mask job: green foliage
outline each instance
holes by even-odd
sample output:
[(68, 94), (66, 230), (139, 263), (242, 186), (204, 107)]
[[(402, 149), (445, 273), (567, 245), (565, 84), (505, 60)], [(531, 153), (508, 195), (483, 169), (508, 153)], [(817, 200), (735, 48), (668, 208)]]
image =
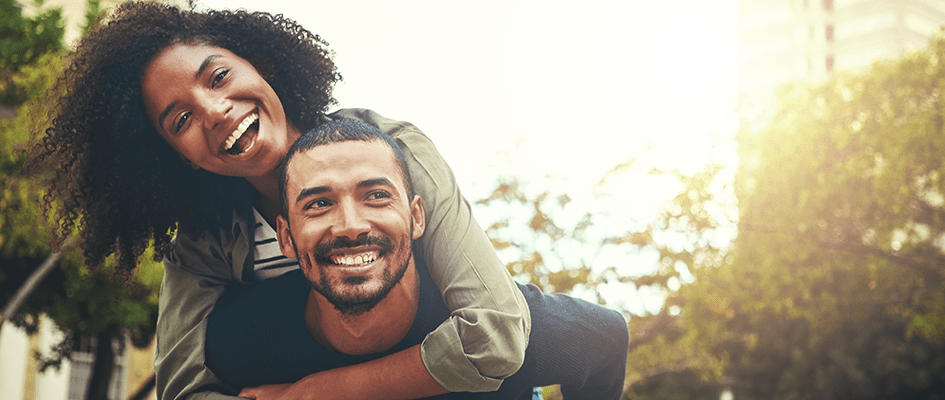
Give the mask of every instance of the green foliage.
[[(742, 139), (744, 180), (738, 197), (744, 201), (741, 239), (760, 243), (744, 256), (760, 259), (766, 254), (781, 248), (781, 259), (793, 267), (784, 271), (785, 278), (793, 277), (844, 284), (830, 274), (840, 270), (859, 279), (859, 287), (850, 287), (843, 295), (889, 299), (905, 310), (922, 316), (941, 309), (941, 294), (945, 280), (943, 242), (945, 231), (945, 180), (942, 91), (945, 87), (945, 68), (940, 61), (945, 54), (945, 39), (939, 38), (928, 51), (910, 54), (896, 63), (879, 63), (863, 74), (839, 75), (820, 87), (790, 86), (783, 91), (783, 106), (768, 130), (755, 135), (745, 133)], [(941, 334), (943, 327), (912, 325), (917, 334)], [(817, 291), (797, 293), (803, 299), (813, 298)], [(825, 264), (833, 268), (817, 268)]]
[(94, 25), (100, 16), (107, 11), (101, 6), (101, 0), (88, 0), (87, 5), (85, 16), (85, 21), (82, 27), (82, 33), (83, 35), (91, 30)]
[[(822, 85), (791, 84), (780, 91), (780, 106), (764, 130), (738, 133), (740, 166), (734, 183), (738, 204), (738, 235), (722, 263), (694, 270), (695, 281), (678, 292), (686, 328), (697, 331), (698, 342), (725, 363), (723, 374), (731, 380), (736, 399), (939, 398), (945, 389), (945, 339), (942, 314), (945, 303), (945, 209), (943, 106), (945, 39), (938, 38), (927, 51), (910, 54), (899, 61), (880, 63), (860, 74), (839, 73)], [(686, 394), (694, 375), (687, 372), (662, 376), (634, 388), (635, 394)]]
[[(728, 386), (738, 399), (874, 399), (897, 398), (940, 399), (945, 391), (945, 36), (933, 40), (928, 50), (908, 54), (899, 61), (878, 63), (863, 73), (838, 73), (823, 85), (790, 84), (780, 92), (778, 110), (762, 129), (738, 133), (739, 164), (736, 171), (713, 164), (694, 174), (653, 171), (680, 182), (680, 192), (654, 221), (641, 225), (628, 220), (626, 232), (589, 236), (606, 218), (599, 212), (590, 212), (566, 228), (559, 220), (567, 206), (550, 193), (528, 195), (523, 182), (505, 181), (482, 203), (512, 205), (506, 218), (487, 229), (499, 249), (518, 249), (519, 259), (508, 264), (512, 272), (533, 282), (550, 283), (553, 276), (579, 271), (574, 280), (544, 286), (548, 289), (595, 288), (614, 281), (627, 285), (628, 293), (653, 287), (665, 295), (661, 309), (630, 316), (631, 337), (625, 399), (714, 399)], [(617, 246), (656, 256), (651, 274), (621, 276), (592, 256), (575, 264), (560, 255), (576, 248), (569, 241), (594, 249)], [(555, 259), (575, 268), (556, 269), (547, 267)], [(616, 166), (614, 173), (641, 167), (631, 164)], [(514, 232), (515, 225), (528, 226), (528, 235)], [(737, 226), (737, 236), (725, 234)]]
[[(682, 191), (657, 218), (646, 223), (633, 220), (616, 220), (607, 211), (572, 202), (569, 196), (545, 190), (538, 193), (519, 179), (502, 179), (489, 197), (478, 202), (501, 216), (485, 230), (503, 258), (512, 260), (506, 266), (517, 280), (533, 283), (547, 292), (566, 292), (606, 304), (606, 298), (599, 293), (606, 286), (620, 288), (614, 291), (646, 297), (662, 296), (666, 301), (655, 311), (622, 309), (622, 304), (607, 304), (628, 314), (628, 328), (631, 334), (626, 381), (629, 396), (636, 396), (632, 388), (648, 385), (667, 374), (678, 373), (691, 374), (695, 386), (716, 391), (707, 398), (718, 397), (718, 385), (714, 384), (722, 375), (724, 359), (704, 345), (702, 332), (692, 326), (703, 321), (690, 321), (679, 315), (687, 300), (676, 292), (700, 268), (720, 265), (726, 256), (730, 239), (724, 239), (726, 226), (731, 230), (735, 212), (732, 185), (724, 182), (725, 170), (714, 164), (698, 174), (686, 175), (676, 171), (657, 171), (632, 161), (613, 167), (597, 185), (598, 200), (602, 200), (603, 188), (612, 180), (621, 179), (619, 187), (625, 187), (629, 175), (656, 176), (677, 182)], [(628, 264), (633, 266), (631, 275), (623, 271)], [(697, 398), (690, 393), (678, 398)]]
[[(22, 10), (15, 0), (0, 0), (0, 104), (17, 105), (36, 94), (28, 91), (34, 87), (22, 83), (21, 69), (32, 64), (45, 55), (63, 50), (62, 41), (64, 30), (60, 9), (47, 10), (32, 18), (27, 18), (22, 15)], [(42, 7), (42, 1), (35, 1), (33, 5), (37, 8)]]
[[(578, 260), (577, 265), (566, 263), (574, 257), (567, 257), (560, 252), (551, 250), (550, 245), (558, 246), (581, 244), (586, 230), (590, 225), (591, 214), (587, 213), (575, 224), (570, 227), (560, 226), (552, 215), (571, 201), (566, 195), (554, 196), (546, 191), (530, 198), (521, 187), (522, 183), (515, 178), (505, 182), (500, 182), (491, 196), (478, 202), (478, 204), (504, 208), (507, 212), (505, 216), (486, 229), (496, 249), (513, 254), (515, 261), (508, 263), (507, 267), (512, 275), (522, 281), (534, 284), (546, 292), (569, 292), (578, 284), (592, 286), (600, 282), (590, 278), (591, 272), (589, 264), (582, 260)], [(529, 229), (515, 229), (523, 226)], [(561, 265), (570, 265), (562, 269)]]
[[(66, 335), (66, 340), (40, 359), (47, 365), (57, 365), (73, 348), (71, 341), (79, 335), (96, 336), (103, 332), (116, 336), (127, 330), (137, 346), (147, 346), (153, 336), (156, 322), (158, 290), (163, 271), (160, 265), (152, 261), (149, 253), (145, 255), (133, 282), (128, 285), (112, 280), (110, 264), (92, 274), (84, 264), (81, 251), (72, 250), (65, 253), (58, 266), (42, 282), (21, 307), (16, 315), (5, 316), (10, 322), (31, 332), (36, 330), (40, 314), (48, 315)], [(48, 106), (43, 94), (54, 81), (62, 62), (57, 52), (39, 52), (40, 47), (34, 47), (37, 56), (32, 58), (30, 63), (20, 63), (16, 72), (8, 82), (14, 85), (13, 91), (26, 97), (13, 119), (0, 120), (0, 302), (7, 303), (20, 286), (52, 251), (51, 243), (57, 242), (52, 236), (53, 229), (42, 216), (39, 204), (44, 191), (43, 176), (23, 176), (20, 170), (26, 159), (24, 148), (32, 133), (43, 129)], [(60, 26), (59, 22), (51, 20), (59, 14), (45, 13), (38, 18), (49, 26)], [(1, 18), (6, 25), (17, 25), (9, 21), (15, 15), (4, 12)], [(4, 39), (4, 46), (19, 48)], [(60, 49), (58, 44), (44, 48)], [(8, 0), (0, 0), (6, 8)], [(61, 40), (61, 29), (56, 40)]]

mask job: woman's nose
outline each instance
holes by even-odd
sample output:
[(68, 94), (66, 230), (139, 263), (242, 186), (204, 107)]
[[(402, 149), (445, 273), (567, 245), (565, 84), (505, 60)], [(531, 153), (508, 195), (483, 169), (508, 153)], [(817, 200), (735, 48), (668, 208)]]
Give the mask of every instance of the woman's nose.
[(206, 129), (214, 129), (219, 126), (222, 122), (226, 121), (228, 113), (232, 110), (232, 104), (229, 100), (222, 96), (213, 96), (209, 95), (204, 98), (205, 110), (204, 124)]

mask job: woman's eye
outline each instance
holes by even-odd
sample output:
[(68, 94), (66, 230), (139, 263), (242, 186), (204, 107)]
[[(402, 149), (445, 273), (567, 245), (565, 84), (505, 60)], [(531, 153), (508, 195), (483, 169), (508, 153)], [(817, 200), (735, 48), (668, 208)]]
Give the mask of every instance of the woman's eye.
[(178, 133), (183, 127), (187, 121), (190, 117), (191, 113), (188, 112), (181, 115), (181, 116), (177, 121), (175, 127), (175, 133)]
[(228, 75), (229, 70), (223, 69), (221, 70), (220, 70), (214, 75), (211, 83), (211, 87), (213, 88), (217, 87), (222, 80)]

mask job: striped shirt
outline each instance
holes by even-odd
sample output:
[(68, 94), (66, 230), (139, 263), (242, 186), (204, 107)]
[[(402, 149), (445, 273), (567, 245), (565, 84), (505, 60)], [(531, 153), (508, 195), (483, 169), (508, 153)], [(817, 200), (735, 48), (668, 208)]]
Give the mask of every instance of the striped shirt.
[(276, 234), (274, 230), (255, 208), (253, 209), (255, 222), (254, 271), (256, 279), (262, 280), (278, 276), (295, 269), (300, 268), (297, 259), (285, 257), (282, 253), (278, 243)]

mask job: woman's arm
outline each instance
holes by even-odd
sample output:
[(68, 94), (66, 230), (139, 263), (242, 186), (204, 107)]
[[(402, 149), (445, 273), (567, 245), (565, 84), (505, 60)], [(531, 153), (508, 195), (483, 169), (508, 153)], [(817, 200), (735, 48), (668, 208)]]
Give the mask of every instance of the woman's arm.
[[(376, 125), (399, 141), (404, 147), (416, 191), (427, 206), (427, 231), (415, 249), (415, 255), (430, 266), (431, 275), (443, 294), (445, 302), (452, 311), (450, 319), (428, 335), (419, 349), (420, 362), (409, 362), (416, 353), (396, 354), (361, 366), (334, 371), (327, 375), (316, 374), (299, 381), (298, 385), (317, 384), (328, 375), (334, 384), (354, 382), (363, 387), (363, 376), (402, 374), (416, 378), (402, 381), (401, 392), (408, 397), (417, 397), (444, 391), (492, 391), (497, 389), (504, 379), (517, 371), (523, 360), (530, 327), (529, 311), (523, 297), (492, 248), (490, 242), (472, 216), (469, 204), (460, 194), (451, 171), (428, 138), (411, 125), (386, 119), (369, 110), (343, 110), (335, 115), (360, 120)], [(165, 279), (162, 290), (158, 328), (158, 347), (155, 364), (160, 399), (227, 398), (214, 392), (228, 389), (204, 364), (206, 318), (226, 284), (233, 282), (240, 269), (232, 266), (253, 255), (247, 241), (234, 240), (235, 233), (220, 229), (220, 237), (209, 242), (177, 239), (174, 256), (165, 261)], [(339, 379), (336, 374), (343, 374), (356, 380)], [(396, 393), (384, 391), (385, 397)]]
[(294, 399), (299, 400), (309, 399), (316, 400), (345, 399), (409, 399), (439, 395), (448, 392), (425, 372), (420, 353), (420, 345), (416, 345), (382, 358), (359, 364), (329, 370), (309, 375), (292, 384), (265, 385), (253, 388), (243, 389), (238, 396), (262, 400)]
[(387, 119), (370, 110), (344, 108), (331, 116), (355, 119), (375, 125), (398, 141), (405, 152), (415, 191), (421, 197), (426, 210), (426, 231), (414, 248), (415, 256), (427, 265), (451, 312), (450, 318), (427, 336), (420, 349), (423, 364), (437, 382), (450, 391), (495, 391), (501, 384), (503, 379), (515, 373), (522, 364), (530, 330), (530, 317), (527, 303), (496, 254), (488, 238), (472, 216), (471, 207), (461, 194), (451, 170), (428, 138), (411, 124)]
[[(204, 365), (204, 352), (207, 317), (226, 285), (235, 282), (235, 271), (230, 260), (237, 259), (245, 261), (247, 255), (251, 258), (253, 249), (247, 249), (249, 243), (239, 244), (240, 240), (234, 240), (233, 233), (221, 228), (219, 234), (208, 233), (198, 240), (181, 233), (174, 240), (172, 252), (163, 261), (165, 273), (159, 300), (159, 313), (157, 325), (157, 342), (154, 366), (158, 400), (203, 399), (237, 399), (219, 392), (237, 393), (225, 385)], [(237, 223), (233, 229), (246, 229), (245, 223)]]

